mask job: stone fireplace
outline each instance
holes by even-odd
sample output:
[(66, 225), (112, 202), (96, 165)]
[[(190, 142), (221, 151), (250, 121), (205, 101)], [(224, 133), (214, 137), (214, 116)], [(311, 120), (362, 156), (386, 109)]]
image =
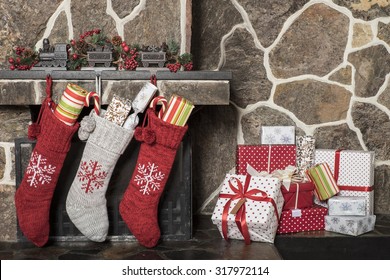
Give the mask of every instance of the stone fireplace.
[[(64, 0), (39, 2), (18, 0), (11, 4), (2, 0), (0, 7), (4, 12), (0, 22), (1, 58), (15, 45), (39, 45), (48, 36), (51, 42), (66, 41), (87, 29), (104, 26), (107, 33), (118, 33), (130, 42), (154, 43), (173, 37), (180, 43), (182, 50), (190, 50), (194, 57), (195, 69), (201, 71), (231, 71), (232, 78), (229, 84), (230, 103), (210, 103), (192, 116), (189, 123), (193, 146), (193, 214), (210, 214), (214, 207), (219, 186), (225, 174), (235, 167), (235, 148), (237, 144), (258, 144), (261, 125), (295, 125), (298, 135), (314, 135), (318, 148), (337, 148), (370, 150), (375, 151), (375, 214), (390, 214), (390, 142), (390, 88), (389, 84), (390, 60), (390, 4), (381, 1), (311, 0), (267, 0), (263, 1), (249, 0), (197, 0), (156, 1), (148, 0), (126, 1), (78, 1)], [(27, 123), (31, 119), (28, 104), (39, 104), (43, 87), (41, 80), (15, 80), (1, 78), (0, 83), (0, 223), (4, 225), (0, 231), (0, 240), (16, 240), (16, 218), (14, 213), (13, 196), (15, 190), (14, 139), (26, 136)], [(103, 84), (105, 102), (109, 101), (114, 92), (128, 93), (133, 82), (107, 79)], [(54, 84), (57, 94), (64, 88), (65, 79)], [(182, 80), (180, 89), (198, 92), (198, 87), (189, 88)], [(160, 78), (159, 83), (162, 90), (171, 82)], [(208, 92), (213, 95), (225, 87), (218, 85)], [(82, 86), (91, 87), (91, 83), (82, 81)], [(0, 62), (2, 68), (7, 69), (6, 62)], [(26, 13), (18, 14), (22, 7)], [(15, 101), (9, 103), (11, 95)]]

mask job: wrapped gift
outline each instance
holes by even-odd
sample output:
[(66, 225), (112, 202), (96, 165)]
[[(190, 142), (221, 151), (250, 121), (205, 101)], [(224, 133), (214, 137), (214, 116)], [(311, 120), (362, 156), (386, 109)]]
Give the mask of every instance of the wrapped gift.
[(191, 113), (194, 108), (194, 105), (188, 100), (180, 96), (173, 94), (167, 106), (167, 108), (162, 117), (163, 120), (168, 123), (180, 126), (185, 126), (189, 117)]
[(294, 209), (300, 209), (309, 208), (313, 206), (314, 184), (311, 182), (301, 182), (299, 183), (293, 183), (287, 188), (283, 184), (281, 188), (282, 192), (285, 202), (283, 207), (283, 211)]
[(279, 225), (277, 232), (278, 234), (285, 233), (301, 232), (306, 231), (323, 230), (325, 227), (325, 215), (327, 215), (327, 208), (319, 206), (313, 206), (312, 208), (288, 210), (282, 212)]
[(366, 200), (364, 197), (342, 196), (334, 196), (328, 200), (328, 203), (329, 215), (341, 215), (346, 216), (350, 215), (365, 216), (366, 214)]
[(344, 187), (340, 186), (340, 192), (337, 194), (340, 196), (346, 196), (364, 198), (365, 200), (365, 214), (363, 215), (373, 215), (374, 213), (374, 191), (371, 187), (369, 188), (361, 188), (356, 187), (355, 190), (346, 190), (352, 187)]
[(290, 165), (295, 166), (296, 162), (296, 145), (237, 145), (237, 158), (236, 173), (242, 175), (247, 174), (247, 165), (249, 164), (258, 171), (265, 171), (271, 173), (278, 169), (284, 169)]
[(305, 172), (315, 164), (314, 155), (315, 157), (315, 138), (312, 136), (297, 136), (296, 139), (296, 164), (298, 172), (299, 175), (305, 178), (306, 177), (306, 173)]
[(313, 207), (313, 196), (314, 184), (309, 181), (304, 181), (304, 179), (297, 174), (297, 170), (295, 166), (288, 166), (282, 170), (275, 170), (270, 174), (264, 171), (259, 172), (255, 169), (249, 164), (247, 166), (247, 174), (254, 176), (267, 177), (271, 177), (278, 178), (281, 182), (282, 186), (281, 188), (282, 192), (285, 202), (282, 211), (292, 209)]
[(245, 244), (249, 244), (251, 240), (256, 241), (273, 243), (275, 237), (284, 200), (280, 190), (280, 183), (279, 179), (246, 175), (237, 175), (227, 174), (222, 184), (221, 189), (212, 217), (212, 221), (218, 228), (223, 238), (227, 240), (230, 238), (233, 239), (245, 240)]
[(325, 230), (339, 233), (348, 235), (357, 236), (368, 232), (374, 230), (375, 225), (376, 217), (375, 215), (363, 216), (331, 216), (327, 215), (325, 218)]
[(337, 183), (341, 190), (343, 186), (364, 188), (373, 186), (374, 182), (374, 152), (370, 151), (341, 150), (320, 149), (316, 149), (315, 154), (315, 164), (326, 162), (329, 166), (332, 173), (333, 173)]
[(131, 109), (131, 100), (119, 97), (120, 96), (114, 95), (111, 102), (110, 103), (104, 116), (104, 118), (122, 127), (129, 114)]
[(295, 127), (293, 126), (262, 126), (261, 129), (261, 144), (295, 144)]
[(339, 191), (335, 178), (330, 170), (329, 166), (326, 162), (324, 163), (318, 164), (311, 168), (306, 171), (306, 173), (314, 184), (315, 188), (314, 189), (316, 197), (320, 200), (325, 200), (337, 194)]

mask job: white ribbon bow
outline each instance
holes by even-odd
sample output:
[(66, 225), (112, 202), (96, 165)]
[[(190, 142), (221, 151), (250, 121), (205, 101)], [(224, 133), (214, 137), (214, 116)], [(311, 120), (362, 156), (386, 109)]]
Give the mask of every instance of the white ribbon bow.
[(272, 177), (277, 178), (281, 181), (283, 186), (289, 191), (289, 190), (291, 183), (296, 183), (305, 181), (304, 180), (304, 178), (297, 173), (297, 171), (296, 167), (291, 165), (287, 166), (284, 170), (276, 170), (271, 173), (271, 174), (266, 171), (263, 171), (259, 172), (249, 164), (247, 164), (247, 171), (249, 175), (253, 176), (268, 177)]

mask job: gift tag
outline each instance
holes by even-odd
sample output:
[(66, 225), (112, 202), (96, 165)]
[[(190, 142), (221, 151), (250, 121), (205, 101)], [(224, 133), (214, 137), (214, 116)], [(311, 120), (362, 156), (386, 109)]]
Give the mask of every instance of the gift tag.
[(301, 209), (293, 209), (292, 212), (292, 216), (293, 218), (297, 217), (301, 217), (302, 216), (302, 212)]
[(237, 203), (235, 207), (231, 210), (230, 214), (237, 214), (237, 213), (242, 205), (246, 202), (246, 198), (241, 198)]

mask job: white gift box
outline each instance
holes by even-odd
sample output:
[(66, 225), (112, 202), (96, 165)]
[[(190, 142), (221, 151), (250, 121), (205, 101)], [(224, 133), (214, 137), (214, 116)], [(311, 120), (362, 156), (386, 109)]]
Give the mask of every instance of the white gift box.
[(226, 221), (227, 225), (227, 238), (243, 240), (244, 238), (236, 223), (236, 214), (232, 213), (232, 210), (237, 209), (236, 205), (244, 200), (220, 197), (224, 194), (233, 195), (237, 194), (231, 186), (237, 190), (238, 186), (237, 179), (243, 187), (247, 176), (248, 176), (249, 184), (246, 194), (252, 193), (259, 189), (260, 192), (253, 195), (252, 197), (266, 197), (274, 200), (277, 209), (275, 209), (272, 203), (265, 201), (257, 201), (250, 198), (252, 196), (246, 197), (242, 207), (245, 206), (245, 217), (251, 242), (256, 241), (273, 243), (278, 226), (278, 220), (280, 217), (284, 201), (281, 189), (281, 182), (276, 178), (260, 177), (247, 175), (239, 175), (227, 174), (221, 186), (220, 196), (217, 201), (212, 217), (212, 221), (218, 228), (222, 237), (224, 237), (222, 227), (222, 218), (224, 210), (230, 200), (230, 204)]
[[(374, 185), (374, 152), (370, 151), (344, 150), (340, 151), (339, 171), (337, 183), (339, 186), (370, 187)], [(330, 149), (315, 149), (315, 164), (323, 163), (327, 162), (333, 174), (335, 173), (335, 166), (336, 150)]]
[(293, 126), (262, 126), (261, 129), (261, 144), (295, 144), (295, 127)]
[(363, 216), (331, 216), (327, 215), (325, 218), (325, 230), (339, 233), (348, 235), (357, 236), (368, 232), (374, 230), (375, 225), (376, 217), (375, 215)]
[(364, 197), (344, 196), (334, 196), (328, 199), (328, 215), (333, 216), (331, 215), (335, 215), (352, 216), (350, 215), (365, 216), (366, 214), (366, 200)]
[(348, 196), (364, 198), (365, 200), (365, 215), (373, 215), (374, 213), (374, 190), (368, 191), (358, 191), (344, 190), (340, 190), (340, 193), (339, 191), (338, 196)]

